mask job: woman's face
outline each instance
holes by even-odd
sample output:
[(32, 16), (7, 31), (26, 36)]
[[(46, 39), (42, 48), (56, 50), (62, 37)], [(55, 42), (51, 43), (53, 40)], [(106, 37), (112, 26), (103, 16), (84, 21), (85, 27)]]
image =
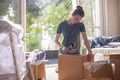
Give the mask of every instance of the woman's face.
[(79, 15), (72, 15), (72, 19), (71, 17), (72, 21), (72, 24), (76, 24), (76, 23), (80, 22), (83, 17)]

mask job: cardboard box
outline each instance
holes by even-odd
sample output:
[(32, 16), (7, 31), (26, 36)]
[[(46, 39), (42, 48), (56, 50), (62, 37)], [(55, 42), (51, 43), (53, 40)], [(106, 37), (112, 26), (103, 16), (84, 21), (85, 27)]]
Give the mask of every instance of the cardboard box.
[(110, 63), (113, 64), (113, 65), (114, 69), (113, 67), (114, 76), (114, 80), (120, 80), (120, 54), (118, 53), (114, 53), (110, 54)]
[[(35, 66), (37, 65), (30, 65), (32, 68), (32, 70), (35, 80), (40, 79), (40, 80), (45, 79), (46, 79), (45, 64), (46, 63), (40, 63), (42, 64)], [(27, 52), (25, 56), (27, 60), (28, 56), (29, 58), (29, 53), (31, 52)]]
[[(58, 68), (59, 72), (58, 70), (58, 76), (59, 80), (82, 80), (83, 78), (83, 64), (84, 62), (88, 62), (87, 57), (87, 55), (59, 55), (58, 60)], [(93, 61), (94, 61), (94, 57), (90, 60)]]
[[(94, 72), (93, 70), (97, 67), (93, 64), (92, 63), (92, 67), (88, 69), (87, 70), (84, 66), (83, 68), (84, 72), (83, 70), (83, 80), (120, 80), (120, 54), (113, 53), (109, 55), (110, 59), (108, 60), (106, 60), (108, 61), (101, 64), (102, 66), (96, 71)], [(95, 63), (94, 61), (93, 63)], [(101, 61), (102, 63), (102, 60)]]
[(114, 80), (120, 80), (120, 63), (116, 64), (115, 65), (115, 71), (114, 76)]
[(82, 80), (82, 56), (78, 55), (59, 55), (58, 58), (58, 69), (59, 71), (58, 76), (58, 80)]
[[(97, 78), (108, 78), (113, 79), (114, 76), (113, 75), (112, 67), (111, 64), (99, 64), (99, 66), (95, 66), (95, 64), (91, 64), (91, 68), (86, 69), (84, 66), (85, 71), (84, 69), (85, 73), (84, 71), (84, 78), (89, 80), (90, 79), (95, 78), (99, 79)], [(96, 64), (97, 64), (97, 63), (96, 62)], [(99, 67), (99, 68), (98, 69), (98, 67)], [(94, 70), (95, 70), (95, 71), (94, 72)]]
[(120, 60), (120, 54), (110, 54), (110, 60)]
[[(87, 55), (82, 55), (82, 77), (83, 79), (86, 78), (90, 77), (91, 72), (89, 72), (85, 69), (84, 68), (84, 63), (88, 62), (87, 57)], [(93, 56), (90, 62), (94, 62), (94, 56)]]
[(91, 79), (81, 79), (84, 80), (113, 80), (109, 78), (93, 78)]
[(33, 65), (32, 66), (33, 72), (35, 79), (36, 80), (41, 79), (39, 80), (46, 79), (45, 67), (45, 63), (41, 63), (41, 64), (37, 66)]

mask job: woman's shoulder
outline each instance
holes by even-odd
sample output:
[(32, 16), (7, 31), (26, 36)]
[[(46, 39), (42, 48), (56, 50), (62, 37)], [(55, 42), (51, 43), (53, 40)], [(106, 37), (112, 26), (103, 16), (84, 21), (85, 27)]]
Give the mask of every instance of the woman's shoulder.
[(79, 22), (78, 25), (80, 26), (84, 26), (84, 23), (83, 22)]
[(59, 23), (61, 24), (58, 25), (66, 25), (67, 23), (67, 21), (65, 20)]
[(65, 20), (61, 22), (59, 23), (61, 24), (66, 24), (68, 22)]

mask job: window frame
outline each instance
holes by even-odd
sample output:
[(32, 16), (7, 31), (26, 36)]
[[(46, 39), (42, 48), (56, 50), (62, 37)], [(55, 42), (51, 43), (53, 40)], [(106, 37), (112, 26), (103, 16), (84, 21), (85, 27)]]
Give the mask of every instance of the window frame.
[[(105, 1), (103, 0), (98, 0), (99, 4), (98, 5), (99, 9), (99, 13), (98, 13), (100, 17), (99, 18), (99, 25), (94, 25), (93, 17), (94, 15), (92, 13), (91, 17), (92, 23), (91, 25), (85, 25), (87, 30), (87, 28), (91, 28), (92, 34), (93, 34), (96, 28), (97, 28), (101, 31), (100, 32), (99, 34), (101, 34), (96, 36), (100, 36), (104, 34), (105, 32), (105, 25), (104, 27), (105, 23), (104, 20), (105, 22), (105, 18), (103, 18), (103, 17), (105, 13), (102, 13), (106, 10), (104, 9), (105, 5)], [(74, 0), (77, 2), (76, 5), (78, 4), (82, 4), (81, 0)], [(93, 11), (92, 7), (91, 10), (92, 11)], [(95, 36), (95, 35), (91, 35), (94, 36)], [(104, 3), (104, 4), (103, 5), (103, 3)], [(74, 4), (74, 6), (75, 6), (75, 5)], [(96, 5), (96, 7), (97, 7), (97, 6)], [(101, 9), (101, 7), (102, 7), (102, 8)], [(97, 14), (97, 16), (98, 16), (98, 15)]]

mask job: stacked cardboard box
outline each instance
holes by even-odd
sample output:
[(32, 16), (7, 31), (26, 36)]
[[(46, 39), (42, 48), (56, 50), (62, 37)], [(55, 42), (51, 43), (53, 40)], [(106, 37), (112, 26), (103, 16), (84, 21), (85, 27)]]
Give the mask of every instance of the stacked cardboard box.
[(120, 75), (119, 77), (120, 71), (120, 54), (110, 54), (109, 57), (110, 57), (109, 60), (103, 61), (102, 60), (98, 62), (97, 61), (92, 63), (91, 62), (91, 66), (90, 63), (88, 67), (87, 65), (88, 69), (87, 67), (86, 69), (84, 65), (83, 69), (84, 67), (83, 71), (84, 69), (83, 74), (83, 80), (120, 80)]
[[(112, 67), (111, 64), (99, 64), (99, 68), (96, 66), (94, 66), (98, 63), (94, 64), (92, 64), (92, 67), (88, 69), (87, 68), (86, 70), (84, 66), (84, 71), (85, 69), (86, 71), (87, 72), (83, 71), (84, 73), (83, 79), (89, 80), (90, 78), (90, 80), (94, 78), (95, 79), (99, 80), (101, 78), (106, 79), (107, 78), (113, 80), (114, 75), (113, 77)], [(97, 68), (97, 69), (96, 70), (96, 68)], [(89, 73), (89, 74), (88, 75), (88, 73)], [(87, 74), (87, 75), (86, 76), (86, 74)]]
[[(114, 55), (110, 55), (110, 60), (109, 60), (94, 62), (94, 57), (89, 63), (87, 60), (87, 55), (60, 55), (58, 58), (58, 71), (59, 69), (58, 76), (58, 80), (120, 80), (119, 73), (120, 75), (120, 61), (117, 59), (120, 59), (120, 57)], [(116, 70), (113, 70), (113, 66), (112, 65), (114, 61), (115, 67), (114, 69)], [(113, 62), (112, 59), (114, 58), (118, 60), (119, 61), (114, 60)], [(88, 65), (86, 65), (84, 64), (88, 63)]]
[(111, 54), (110, 55), (110, 63), (114, 64), (114, 68), (115, 66), (114, 71), (114, 80), (120, 80), (120, 54), (118, 53), (113, 53)]
[(111, 53), (110, 55), (110, 59), (115, 60), (120, 60), (120, 54), (118, 53)]

